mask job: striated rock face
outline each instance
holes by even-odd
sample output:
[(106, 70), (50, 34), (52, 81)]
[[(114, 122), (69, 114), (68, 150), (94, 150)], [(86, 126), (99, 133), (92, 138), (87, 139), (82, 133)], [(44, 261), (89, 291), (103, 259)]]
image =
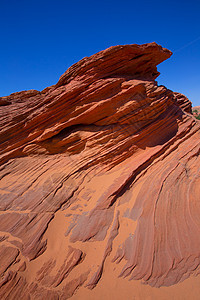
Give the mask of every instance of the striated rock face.
[[(145, 299), (146, 294), (158, 299), (170, 297), (170, 289), (178, 287), (178, 296), (185, 293), (185, 286), (178, 283), (200, 273), (200, 142), (200, 122), (191, 115), (191, 102), (182, 94), (174, 93), (163, 86), (158, 86), (155, 79), (159, 74), (155, 66), (171, 56), (171, 52), (154, 43), (142, 45), (115, 46), (100, 52), (75, 64), (64, 73), (56, 85), (47, 88), (41, 92), (33, 90), (16, 93), (0, 98), (0, 148), (1, 152), (0, 161), (0, 261), (0, 299), (100, 299), (104, 297), (110, 299)], [(189, 285), (196, 293), (199, 286), (199, 276)], [(153, 288), (167, 286), (167, 290)], [(148, 284), (142, 287), (141, 282)]]

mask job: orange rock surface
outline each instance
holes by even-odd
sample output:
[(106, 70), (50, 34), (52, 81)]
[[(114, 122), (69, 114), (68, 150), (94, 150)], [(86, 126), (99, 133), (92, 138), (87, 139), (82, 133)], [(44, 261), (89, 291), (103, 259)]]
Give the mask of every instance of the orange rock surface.
[(155, 43), (140, 45), (115, 46), (83, 59), (68, 69), (61, 77), (56, 85), (46, 88), (41, 92), (34, 90), (19, 92), (0, 98), (0, 163), (0, 261), (0, 299), (195, 299), (199, 299), (200, 289), (200, 177), (200, 123), (191, 113), (191, 103), (184, 95), (172, 92), (163, 86), (159, 86), (155, 80), (159, 74), (156, 66), (171, 56), (171, 52)]

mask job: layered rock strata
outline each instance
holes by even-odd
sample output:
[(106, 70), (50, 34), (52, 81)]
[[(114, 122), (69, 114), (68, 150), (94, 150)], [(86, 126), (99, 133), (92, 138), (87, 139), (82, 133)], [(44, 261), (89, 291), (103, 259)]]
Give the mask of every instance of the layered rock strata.
[[(159, 86), (155, 80), (159, 74), (156, 66), (171, 56), (171, 52), (154, 43), (141, 45), (115, 46), (83, 59), (68, 69), (61, 77), (56, 85), (47, 88), (41, 92), (33, 90), (16, 93), (0, 98), (0, 149), (1, 153), (0, 160), (0, 267), (0, 299), (91, 299), (100, 299), (108, 293), (107, 278), (122, 294), (129, 281), (134, 286), (136, 281), (148, 284), (149, 294), (155, 288), (175, 285), (200, 273), (200, 203), (199, 199), (200, 191), (200, 122), (191, 115), (191, 103), (184, 95), (172, 92), (163, 86)], [(129, 290), (136, 299), (145, 299), (142, 290), (138, 292), (129, 285)], [(116, 299), (122, 299), (120, 295), (116, 296), (113, 290)]]

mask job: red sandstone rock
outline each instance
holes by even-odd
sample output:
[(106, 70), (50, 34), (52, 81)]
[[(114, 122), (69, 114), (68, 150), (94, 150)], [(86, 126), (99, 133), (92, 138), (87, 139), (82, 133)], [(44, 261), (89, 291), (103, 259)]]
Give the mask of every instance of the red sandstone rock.
[[(159, 75), (156, 65), (171, 56), (171, 52), (154, 43), (142, 45), (115, 46), (100, 52), (73, 65), (62, 75), (57, 84), (42, 91), (25, 91), (0, 98), (0, 159), (1, 163), (0, 170), (0, 242), (1, 272), (0, 295), (2, 299), (64, 299), (71, 297), (75, 299), (123, 299), (137, 298), (145, 299), (146, 293), (156, 299), (171, 299), (170, 292), (174, 290), (180, 299), (187, 286), (187, 278), (200, 273), (200, 223), (199, 219), (200, 171), (200, 122), (191, 115), (191, 103), (184, 95), (172, 92), (163, 86), (158, 86), (155, 78)], [(153, 287), (169, 286), (167, 290), (154, 289)], [(195, 284), (193, 279), (191, 286), (195, 294)], [(141, 288), (140, 281), (149, 285)], [(199, 292), (199, 277), (197, 277), (197, 291)], [(184, 281), (184, 285), (177, 284)]]

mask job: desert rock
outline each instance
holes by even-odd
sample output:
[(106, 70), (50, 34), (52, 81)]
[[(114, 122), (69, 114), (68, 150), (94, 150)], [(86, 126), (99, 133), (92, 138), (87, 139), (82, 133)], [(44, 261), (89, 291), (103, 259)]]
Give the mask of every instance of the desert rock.
[(200, 121), (196, 120), (192, 114), (191, 103), (185, 96), (158, 85), (155, 80), (159, 73), (156, 66), (171, 56), (171, 52), (154, 43), (139, 45), (115, 46), (83, 59), (69, 68), (60, 78), (58, 83), (41, 91), (32, 90), (19, 92), (0, 98), (0, 163), (0, 246), (1, 270), (0, 299), (100, 299), (104, 297), (108, 299), (144, 299), (149, 295), (154, 299), (172, 299), (171, 294), (177, 295), (177, 299), (186, 299), (188, 287), (192, 290), (190, 294), (194, 300), (200, 291), (200, 218)]

